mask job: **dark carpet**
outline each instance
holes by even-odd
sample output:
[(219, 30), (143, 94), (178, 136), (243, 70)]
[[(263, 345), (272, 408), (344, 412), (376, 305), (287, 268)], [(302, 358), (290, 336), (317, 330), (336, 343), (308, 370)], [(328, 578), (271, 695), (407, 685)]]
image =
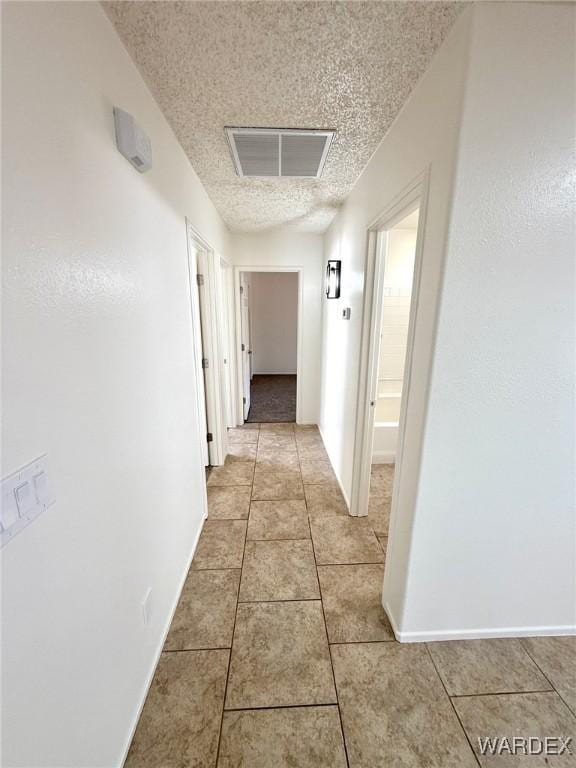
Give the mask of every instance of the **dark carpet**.
[(247, 420), (252, 423), (271, 422), (296, 422), (296, 375), (254, 375), (251, 384), (251, 404)]

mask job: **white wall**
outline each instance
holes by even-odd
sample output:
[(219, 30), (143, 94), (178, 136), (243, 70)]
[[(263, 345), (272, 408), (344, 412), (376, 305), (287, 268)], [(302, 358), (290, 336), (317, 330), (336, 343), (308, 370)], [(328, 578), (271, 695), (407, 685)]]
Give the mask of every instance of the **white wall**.
[(323, 266), (323, 239), (321, 235), (299, 232), (286, 227), (259, 233), (231, 233), (231, 251), (234, 264), (241, 267), (258, 266), (303, 267), (303, 318), (302, 341), (302, 375), (298, 384), (301, 395), (301, 409), (300, 420), (304, 423), (319, 423), (319, 409), (321, 361)]
[(250, 301), (251, 323), (251, 339), (253, 374), (295, 374), (297, 369), (298, 277), (298, 273), (281, 273), (253, 272), (251, 276)]
[[(201, 524), (203, 481), (195, 411), (184, 215), (219, 252), (227, 251), (227, 231), (98, 3), (3, 3), (3, 121), (4, 287), (3, 476), (44, 452), (48, 454), (57, 503), (2, 550), (3, 765), (12, 767), (119, 766)], [(152, 138), (154, 169), (140, 176), (115, 149), (112, 107), (117, 104), (134, 114)], [(149, 586), (153, 589), (150, 625), (143, 625), (141, 602)]]
[(428, 632), (515, 634), (576, 631), (576, 512), (574, 502), (574, 257), (575, 233), (573, 140), (575, 134), (574, 41), (575, 9), (572, 4), (480, 4), (475, 14), (441, 308), (411, 554), (401, 622), (409, 638)]
[[(569, 182), (573, 161), (569, 155), (574, 130), (573, 51), (573, 7), (561, 4), (477, 4), (463, 13), (361, 177), (326, 236), (326, 258), (342, 258), (344, 295), (340, 302), (325, 302), (321, 425), (330, 455), (346, 490), (350, 489), (355, 423), (363, 280), (367, 227), (421, 171), (430, 166), (429, 204), (424, 227), (422, 276), (415, 330), (414, 359), (401, 475), (397, 480), (397, 504), (392, 516), (383, 601), (404, 640), (559, 631), (574, 624), (575, 519), (572, 482), (573, 478), (573, 267), (574, 224)], [(352, 306), (351, 323), (339, 319), (341, 305)]]
[(393, 229), (388, 232), (384, 275), (382, 309), (382, 320), (378, 368), (378, 398), (375, 411), (376, 422), (399, 422), (409, 324), (417, 229)]
[[(414, 486), (419, 470), (419, 442), (423, 430), (432, 347), (447, 233), (460, 113), (467, 61), (470, 14), (465, 11), (433, 60), (430, 66), (365, 170), (327, 233), (325, 240), (325, 259), (340, 259), (342, 263), (342, 297), (338, 300), (324, 300), (321, 427), (328, 452), (345, 494), (350, 496), (355, 438), (364, 282), (368, 228), (403, 190), (431, 165), (430, 196), (425, 232), (425, 246), (415, 343), (416, 360), (411, 389), (411, 406), (407, 429), (410, 438), (403, 462), (402, 508), (410, 509), (413, 505)], [(342, 320), (342, 307), (351, 306), (351, 321)], [(409, 546), (408, 527), (402, 546)]]

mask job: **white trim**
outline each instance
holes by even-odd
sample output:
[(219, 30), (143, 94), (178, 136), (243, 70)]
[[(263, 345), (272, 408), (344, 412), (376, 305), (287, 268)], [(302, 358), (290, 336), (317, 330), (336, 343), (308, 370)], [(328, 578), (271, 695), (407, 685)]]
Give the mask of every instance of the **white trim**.
[(224, 401), (224, 376), (221, 348), (222, 331), (218, 305), (218, 276), (217, 272), (220, 268), (220, 256), (197, 231), (186, 217), (186, 226), (188, 245), (189, 270), (191, 275), (196, 274), (196, 265), (191, 264), (192, 249), (189, 244), (193, 244), (198, 252), (199, 263), (204, 277), (205, 307), (200, 307), (201, 313), (206, 315), (202, 320), (202, 340), (204, 356), (208, 358), (209, 364), (205, 378), (206, 382), (205, 393), (208, 432), (212, 433), (213, 439), (208, 448), (211, 465), (223, 465), (227, 451), (227, 436)]
[(236, 379), (234, 367), (235, 363), (235, 344), (234, 321), (233, 290), (233, 272), (232, 265), (225, 259), (221, 257), (220, 262), (221, 292), (220, 290), (221, 313), (225, 319), (223, 331), (223, 350), (226, 354), (224, 369), (225, 382), (226, 424), (228, 428), (236, 426), (236, 392), (235, 387)]
[(259, 371), (254, 370), (252, 375), (267, 375), (286, 376), (290, 376), (297, 375), (297, 371), (265, 371), (257, 370)]
[(387, 232), (407, 215), (419, 208), (419, 216), (407, 345), (403, 388), (396, 454), (396, 471), (392, 503), (392, 511), (395, 506), (403, 453), (406, 416), (409, 400), (415, 325), (418, 307), (423, 246), (430, 173), (428, 167), (390, 202), (379, 216), (372, 222), (368, 230), (368, 246), (365, 271), (364, 287), (372, 286), (372, 291), (365, 290), (364, 295), (355, 440), (350, 514), (354, 516), (364, 516), (368, 514), (370, 478), (377, 393), (377, 374), (380, 328), (382, 317), (383, 282), (387, 241)]
[(327, 455), (335, 476), (338, 485), (347, 507), (349, 513), (350, 515), (350, 499), (342, 483), (338, 473), (336, 471), (327, 449), (323, 431), (320, 425), (317, 425)]
[(200, 364), (202, 353), (201, 327), (198, 289), (196, 283), (196, 255), (191, 252), (191, 240), (186, 232), (189, 297), (190, 303), (190, 317), (192, 341), (192, 351), (195, 381), (195, 386), (190, 388), (190, 391), (195, 393), (196, 412), (198, 427), (198, 438), (202, 456), (202, 463), (204, 468), (209, 465), (209, 457), (208, 444), (202, 435), (208, 428), (204, 380)]
[[(243, 386), (241, 362), (241, 315), (240, 292), (240, 273), (260, 272), (273, 273), (298, 273), (297, 343), (297, 364), (296, 423), (301, 424), (302, 402), (302, 376), (303, 364), (302, 360), (303, 348), (303, 307), (304, 285), (304, 266), (255, 266), (243, 265), (234, 267), (234, 295), (236, 326), (236, 357), (237, 379), (237, 423), (240, 425), (244, 423), (242, 402), (243, 394)], [(238, 414), (242, 416), (241, 420), (238, 419)]]
[(508, 627), (442, 630), (421, 632), (399, 632), (393, 616), (387, 603), (385, 603), (384, 608), (393, 630), (396, 640), (403, 643), (436, 642), (455, 640), (463, 640), (509, 638), (555, 636), (576, 636), (576, 625), (543, 626), (527, 627)]
[(156, 651), (151, 671), (148, 676), (143, 695), (130, 729), (128, 738), (123, 752), (123, 756), (120, 765), (124, 765), (146, 700), (161, 656), (163, 651), (166, 639), (169, 631), (180, 599), (181, 593), (189, 573), (203, 527), (204, 523), (208, 516), (207, 499), (206, 488), (204, 479), (202, 476), (203, 488), (204, 486), (203, 503), (204, 510), (199, 529), (192, 547), (191, 553), (188, 559), (186, 567), (180, 581), (179, 587), (171, 608), (168, 619), (161, 637), (161, 641)]

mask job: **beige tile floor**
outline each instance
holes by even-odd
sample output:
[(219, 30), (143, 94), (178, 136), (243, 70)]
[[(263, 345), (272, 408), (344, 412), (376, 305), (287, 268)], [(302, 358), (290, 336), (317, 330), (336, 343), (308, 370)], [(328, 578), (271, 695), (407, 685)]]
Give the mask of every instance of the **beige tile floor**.
[(208, 477), (209, 514), (125, 765), (131, 768), (431, 768), (575, 766), (575, 755), (483, 757), (478, 750), (478, 736), (572, 736), (576, 744), (576, 638), (543, 638), (492, 640), (398, 645), (380, 603), (394, 467), (373, 466), (369, 518), (350, 519), (317, 429), (290, 424), (250, 425), (230, 432), (232, 450), (225, 467), (213, 470)]

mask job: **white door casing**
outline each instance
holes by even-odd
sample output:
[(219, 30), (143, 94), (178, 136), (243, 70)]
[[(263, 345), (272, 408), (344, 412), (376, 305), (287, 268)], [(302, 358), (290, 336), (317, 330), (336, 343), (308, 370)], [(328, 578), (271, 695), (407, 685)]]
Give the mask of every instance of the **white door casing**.
[[(210, 465), (217, 466), (223, 464), (227, 453), (227, 438), (224, 387), (225, 375), (221, 347), (223, 316), (218, 312), (220, 271), (220, 259), (187, 221), (187, 231), (189, 262), (189, 271), (193, 304), (197, 301), (198, 307), (193, 312), (199, 315), (199, 322), (202, 356), (200, 360), (200, 370), (203, 375), (203, 386), (198, 392), (199, 402), (204, 394), (206, 421), (206, 435), (212, 437), (208, 443), (208, 455)], [(197, 383), (202, 380), (197, 375)], [(200, 403), (199, 411), (203, 410)]]
[(251, 369), (250, 306), (250, 287), (249, 282), (242, 273), (240, 277), (240, 295), (241, 317), (241, 361), (243, 389), (243, 419), (246, 421), (250, 407), (250, 393), (252, 373)]
[(194, 243), (188, 240), (189, 274), (193, 344), (193, 351), (196, 391), (196, 405), (204, 467), (209, 465), (208, 441), (205, 439), (208, 429), (206, 406), (204, 372), (202, 368), (203, 351), (202, 340), (199, 295), (196, 277), (198, 270), (198, 254)]
[[(388, 241), (387, 232), (412, 211), (420, 209), (411, 296), (410, 316), (396, 454), (395, 473), (391, 510), (391, 520), (393, 519), (402, 464), (407, 409), (409, 404), (415, 322), (418, 307), (423, 241), (429, 185), (429, 168), (409, 184), (371, 225), (368, 232), (368, 249), (365, 274), (365, 286), (372, 286), (372, 290), (365, 290), (364, 299), (356, 430), (350, 511), (352, 516), (364, 516), (368, 514), (371, 463), (373, 442), (382, 314), (383, 285), (386, 253)], [(392, 544), (392, 524), (388, 543)]]
[[(277, 273), (290, 272), (298, 274), (298, 302), (297, 325), (297, 381), (296, 404), (296, 422), (301, 423), (302, 405), (301, 407), (303, 372), (302, 360), (303, 338), (303, 312), (304, 286), (303, 282), (304, 268), (300, 266), (294, 266), (286, 267), (273, 265), (269, 266), (255, 265), (236, 266), (234, 270), (235, 278), (236, 335), (237, 389), (238, 408), (237, 412), (238, 416), (244, 412), (242, 400), (244, 386), (241, 344), (246, 342), (242, 342), (242, 308), (240, 288), (244, 273), (259, 272), (266, 272)], [(238, 424), (244, 423), (239, 418)]]

